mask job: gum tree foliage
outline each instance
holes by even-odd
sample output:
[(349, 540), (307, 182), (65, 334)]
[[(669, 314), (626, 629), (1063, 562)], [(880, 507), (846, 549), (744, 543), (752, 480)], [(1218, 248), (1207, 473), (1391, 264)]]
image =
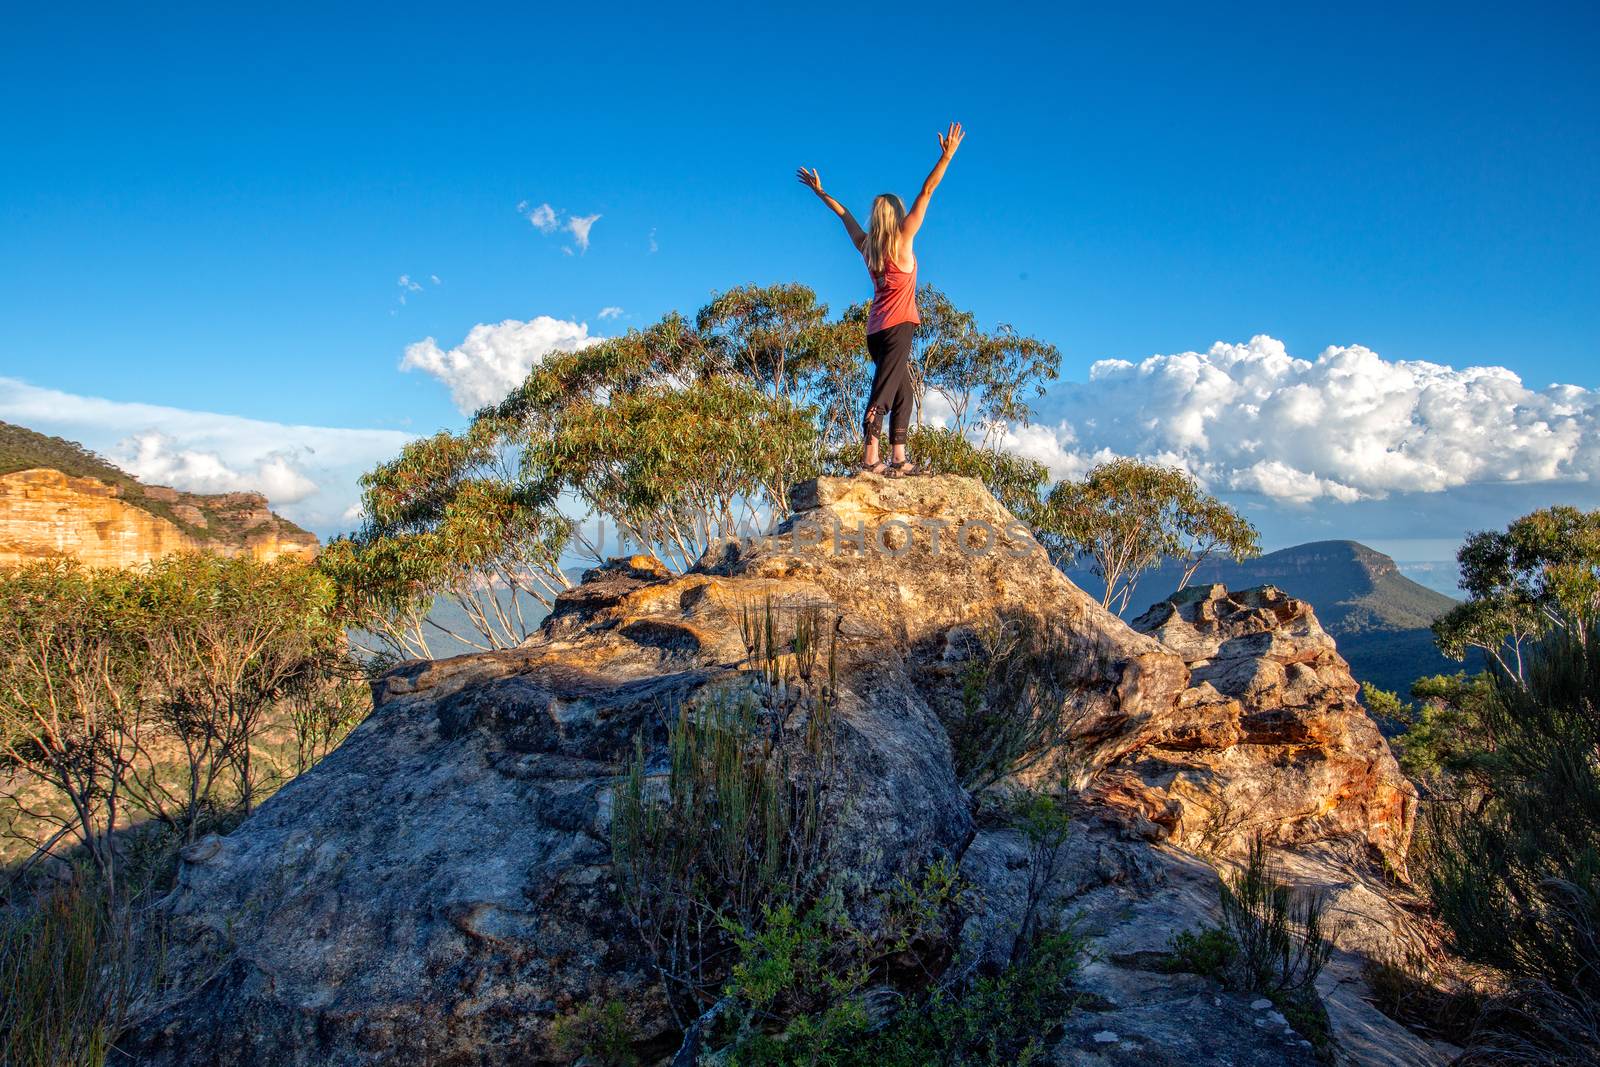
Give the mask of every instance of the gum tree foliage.
[[(714, 296), (691, 320), (673, 312), (654, 325), (573, 352), (548, 354), (502, 402), (479, 411), (465, 430), (418, 440), (363, 478), (365, 520), (361, 530), (328, 546), (321, 565), (338, 583), (340, 611), (351, 625), (369, 632), (389, 657), (428, 656), (430, 637), (442, 633), (479, 648), (508, 647), (526, 639), (539, 612), (523, 613), (523, 605), (550, 604), (569, 583), (561, 564), (575, 552), (598, 558), (619, 552), (622, 538), (683, 570), (723, 536), (782, 519), (794, 483), (827, 471), (853, 470), (870, 370), (863, 345), (864, 306), (835, 319), (805, 286), (738, 287)], [(1019, 510), (1036, 505), (1043, 470), (984, 448), (985, 437), (1028, 417), (1027, 401), (1055, 371), (1055, 349), (1005, 328), (984, 335), (938, 291), (928, 290), (912, 369), (919, 396), (931, 388), (953, 414), (937, 443), (935, 467), (981, 476)], [(471, 629), (452, 633), (428, 613), (440, 596), (458, 604)]]
[(788, 401), (792, 407), (811, 411), (816, 423), (818, 452), (811, 463), (796, 462), (797, 469), (816, 469), (823, 451), (857, 435), (864, 347), (863, 319), (829, 320), (827, 305), (817, 303), (814, 291), (799, 284), (762, 287), (744, 286), (717, 295), (696, 315), (696, 327), (716, 362), (725, 372), (750, 381), (770, 396)]
[[(548, 481), (520, 476), (515, 453), (503, 442), (494, 415), (481, 413), (463, 434), (444, 432), (408, 444), (399, 456), (363, 476), (364, 525), (355, 535), (331, 541), (319, 558), (319, 567), (336, 582), (341, 616), (372, 634), (387, 653), (395, 657), (430, 656), (429, 636), (441, 633), (482, 649), (518, 644), (533, 625), (522, 613), (525, 597), (548, 604), (569, 583), (558, 562), (572, 535), (567, 521), (554, 506), (554, 492)], [(452, 631), (428, 615), (440, 596), (456, 602), (473, 632)]]
[(1363, 701), (1375, 718), (1395, 723), (1400, 729), (1390, 742), (1404, 771), (1431, 793), (1452, 792), (1458, 786), (1479, 790), (1486, 788), (1499, 742), (1496, 717), (1491, 712), (1496, 693), (1491, 674), (1484, 672), (1471, 675), (1461, 672), (1454, 674), (1419, 678), (1410, 688), (1411, 701), (1402, 700), (1398, 695), (1363, 682)]
[(293, 560), (271, 564), (193, 554), (174, 556), (143, 568), (90, 570), (72, 562), (50, 562), (0, 570), (0, 763), (29, 771), (64, 803), (47, 811), (21, 810), (55, 825), (61, 838), (80, 842), (110, 900), (117, 898), (119, 854), (114, 838), (135, 810), (168, 824), (182, 840), (192, 840), (197, 823), (225, 800), (248, 810), (266, 783), (258, 749), (268, 722), (288, 700), (300, 701), (290, 724), (307, 732), (296, 744), (302, 754), (335, 741), (353, 722), (351, 705), (340, 690), (349, 683), (343, 633), (331, 613), (332, 584), (314, 569)]
[(1508, 675), (1520, 680), (1524, 677), (1523, 651), (1528, 642), (1550, 631), (1571, 632), (1583, 638), (1600, 607), (1600, 510), (1585, 512), (1567, 505), (1538, 510), (1511, 523), (1505, 531), (1480, 531), (1469, 536), (1458, 552), (1462, 587), (1469, 598), (1436, 621), (1432, 630), (1442, 651), (1456, 659), (1463, 658), (1469, 649), (1479, 648)]
[(1062, 567), (1086, 560), (1104, 581), (1102, 604), (1123, 613), (1143, 572), (1168, 560), (1181, 560), (1185, 568), (1178, 588), (1184, 588), (1200, 565), (1214, 554), (1224, 554), (1238, 561), (1259, 554), (1257, 531), (1235, 511), (1203, 491), (1188, 473), (1131, 459), (1117, 459), (1095, 466), (1082, 481), (1065, 480), (1054, 485), (1038, 512), (1039, 537)]

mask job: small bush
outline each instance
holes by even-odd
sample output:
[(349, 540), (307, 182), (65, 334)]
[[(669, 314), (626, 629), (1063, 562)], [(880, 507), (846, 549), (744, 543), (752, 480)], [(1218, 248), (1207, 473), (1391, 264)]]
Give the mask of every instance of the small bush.
[(1271, 995), (1294, 996), (1310, 990), (1334, 948), (1322, 928), (1323, 900), (1315, 893), (1297, 898), (1288, 885), (1280, 881), (1261, 838), (1253, 839), (1246, 864), (1240, 872), (1223, 882), (1220, 893), (1224, 924), (1237, 943), (1238, 953), (1231, 966), (1242, 988)]
[(837, 908), (829, 907), (800, 918), (782, 908), (770, 915), (765, 930), (740, 942), (747, 955), (736, 967), (728, 991), (742, 1006), (738, 1031), (729, 1039), (728, 1062), (739, 1067), (924, 1067), (928, 1065), (1008, 1065), (1040, 1062), (1053, 1034), (1076, 1000), (1070, 984), (1081, 957), (1081, 943), (1069, 932), (1044, 932), (1000, 975), (975, 977), (953, 988), (932, 987), (923, 994), (900, 992), (882, 983), (885, 970), (907, 938), (886, 942), (867, 939)]
[(1223, 981), (1238, 955), (1238, 943), (1226, 929), (1215, 927), (1192, 931), (1182, 931), (1174, 936), (1171, 943), (1171, 954), (1162, 968), (1167, 971), (1194, 973)]
[(1028, 840), (1030, 848), (1029, 873), (1024, 911), (1013, 953), (1013, 963), (1017, 962), (1017, 955), (1032, 944), (1038, 931), (1040, 909), (1057, 872), (1061, 852), (1066, 842), (1070, 827), (1070, 816), (1066, 805), (1049, 794), (1029, 792), (1019, 801), (1014, 812), (1015, 824)]
[(1427, 808), (1425, 873), (1433, 900), (1451, 934), (1452, 947), (1470, 961), (1498, 969), (1509, 981), (1506, 995), (1487, 1002), (1467, 1049), (1466, 1062), (1563, 1064), (1600, 1062), (1600, 762), (1600, 631), (1580, 628), (1552, 635), (1524, 650), (1522, 677), (1497, 672), (1481, 709), (1481, 738), (1466, 789)]
[(1022, 1065), (1042, 1063), (1061, 1023), (1077, 1001), (1071, 985), (1081, 959), (1082, 945), (1071, 932), (1054, 931), (1042, 934), (1013, 965), (996, 977), (980, 977), (954, 991), (936, 991), (925, 1004), (902, 1013), (868, 1043), (851, 1063), (869, 1067), (921, 1067), (928, 1064), (981, 1065)]
[(552, 1040), (558, 1052), (574, 1058), (583, 1058), (600, 1067), (636, 1067), (641, 1062), (632, 1047), (636, 1036), (625, 1007), (620, 1001), (612, 1000), (599, 1004), (589, 1001), (576, 1012), (557, 1021), (553, 1028)]

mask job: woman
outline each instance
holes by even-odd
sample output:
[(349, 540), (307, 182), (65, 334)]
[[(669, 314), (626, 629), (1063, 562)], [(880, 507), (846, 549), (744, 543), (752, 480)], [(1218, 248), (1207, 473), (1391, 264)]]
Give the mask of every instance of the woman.
[[(880, 474), (905, 475), (916, 472), (906, 455), (906, 437), (913, 401), (908, 365), (914, 333), (920, 320), (916, 304), (917, 265), (912, 243), (924, 220), (928, 204), (965, 134), (959, 123), (952, 123), (945, 134), (938, 135), (941, 154), (908, 213), (898, 195), (884, 193), (874, 198), (867, 232), (863, 230), (848, 210), (824, 191), (816, 170), (799, 169), (798, 176), (841, 220), (852, 242), (865, 259), (875, 288), (867, 325), (867, 347), (876, 367), (864, 421), (863, 471)], [(879, 445), (885, 414), (889, 415), (892, 455), (889, 464), (882, 461)]]

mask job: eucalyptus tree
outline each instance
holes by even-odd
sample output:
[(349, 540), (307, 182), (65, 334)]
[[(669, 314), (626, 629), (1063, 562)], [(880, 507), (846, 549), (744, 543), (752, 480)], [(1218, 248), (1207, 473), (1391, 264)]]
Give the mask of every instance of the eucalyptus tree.
[(816, 427), (809, 414), (782, 398), (769, 396), (736, 378), (719, 373), (690, 388), (658, 384), (569, 406), (555, 423), (552, 434), (527, 441), (528, 456), (536, 466), (561, 472), (562, 484), (594, 513), (609, 519), (628, 540), (651, 549), (676, 569), (688, 569), (713, 542), (764, 521), (787, 508), (788, 490), (799, 471), (798, 458), (815, 456)]
[[(548, 606), (568, 583), (560, 558), (572, 535), (569, 521), (555, 506), (555, 487), (549, 475), (524, 473), (521, 454), (508, 442), (500, 419), (482, 411), (462, 434), (443, 432), (408, 444), (400, 454), (362, 477), (364, 524), (354, 535), (331, 542), (319, 558), (319, 567), (337, 582), (339, 608), (349, 623), (375, 636), (388, 654), (398, 657), (431, 656), (430, 637), (443, 634), (469, 646), (485, 649), (514, 646), (526, 637), (536, 623), (525, 604), (528, 599)], [(440, 597), (457, 604), (472, 628), (469, 633), (443, 624), (430, 612)]]
[(102, 880), (108, 899), (116, 899), (119, 854), (113, 838), (124, 814), (129, 771), (139, 757), (141, 716), (148, 680), (120, 625), (120, 609), (135, 597), (126, 571), (91, 571), (69, 560), (0, 569), (0, 755), (9, 767), (26, 771), (64, 802), (65, 814), (32, 808), (17, 796), (10, 797), (23, 813), (56, 827), (51, 842), (69, 835), (77, 840)]
[(1204, 492), (1186, 472), (1122, 457), (1094, 467), (1082, 480), (1063, 480), (1050, 490), (1037, 514), (1040, 539), (1062, 567), (1086, 560), (1104, 583), (1101, 604), (1121, 614), (1127, 607), (1143, 573), (1170, 560), (1181, 560), (1185, 569), (1179, 588), (1183, 588), (1203, 561), (1220, 552), (1240, 561), (1260, 553), (1256, 529), (1234, 510)]
[(817, 302), (814, 291), (803, 285), (785, 284), (763, 287), (745, 286), (718, 293), (696, 316), (696, 328), (718, 367), (794, 408), (809, 411), (818, 429), (813, 439), (818, 451), (814, 456), (796, 457), (798, 477), (814, 474), (823, 450), (838, 446), (859, 433), (860, 397), (864, 366), (864, 317), (830, 320), (828, 306)]
[(1460, 660), (1472, 647), (1482, 650), (1503, 672), (1516, 679), (1524, 679), (1523, 653), (1528, 642), (1551, 632), (1570, 633), (1583, 642), (1600, 614), (1600, 510), (1586, 512), (1566, 505), (1537, 510), (1512, 522), (1505, 531), (1479, 531), (1467, 536), (1457, 555), (1467, 599), (1432, 624), (1436, 640), (1444, 653)]

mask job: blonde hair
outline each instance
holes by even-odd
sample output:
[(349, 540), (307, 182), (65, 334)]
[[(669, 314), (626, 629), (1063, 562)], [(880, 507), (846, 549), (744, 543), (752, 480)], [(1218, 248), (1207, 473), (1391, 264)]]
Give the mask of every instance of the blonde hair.
[(906, 212), (903, 202), (896, 194), (884, 193), (875, 197), (871, 209), (864, 251), (867, 262), (872, 273), (883, 274), (899, 249), (901, 230)]

